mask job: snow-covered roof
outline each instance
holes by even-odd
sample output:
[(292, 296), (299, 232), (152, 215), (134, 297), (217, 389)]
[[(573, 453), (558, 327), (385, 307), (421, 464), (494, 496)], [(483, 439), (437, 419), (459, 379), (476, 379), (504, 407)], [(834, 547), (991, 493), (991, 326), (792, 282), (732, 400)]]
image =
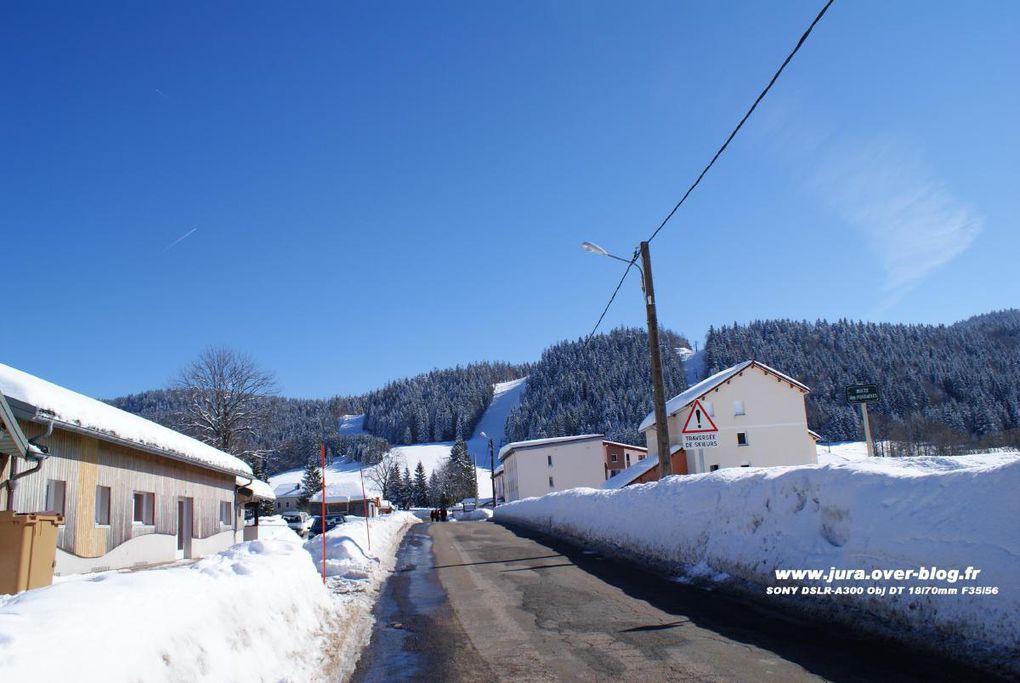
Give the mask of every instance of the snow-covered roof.
[[(363, 497), (374, 498), (382, 494), (374, 484), (366, 479), (364, 493), (360, 481), (344, 480), (334, 483), (326, 483), (326, 503), (341, 503), (349, 500), (356, 501), (363, 500)], [(318, 491), (309, 498), (310, 502), (322, 502), (322, 492)]]
[(300, 483), (292, 482), (287, 482), (285, 483), (279, 484), (273, 487), (274, 493), (276, 498), (284, 498), (300, 495), (301, 487)]
[(268, 500), (275, 500), (276, 496), (271, 486), (267, 483), (258, 479), (249, 479), (249, 477), (236, 477), (236, 486), (243, 487), (250, 489), (253, 493), (255, 499)]
[(67, 389), (6, 365), (0, 363), (0, 393), (23, 404), (35, 412), (30, 418), (37, 421), (53, 421), (56, 427), (87, 433), (101, 439), (130, 446), (159, 455), (217, 471), (250, 476), (252, 471), (247, 464), (234, 456), (180, 433), (102, 402)]
[(602, 485), (602, 489), (613, 489), (622, 488), (628, 485), (641, 476), (658, 465), (658, 458), (647, 457), (633, 464), (607, 480)]
[(604, 434), (587, 434), (570, 436), (545, 438), (513, 442), (505, 445), (499, 450), (498, 458), (502, 461), (511, 451), (554, 444), (603, 438)]
[[(668, 400), (666, 404), (667, 416), (671, 416), (682, 410), (694, 401), (739, 373), (752, 366), (758, 367), (808, 392), (808, 387), (796, 380), (760, 362), (753, 360), (748, 360), (721, 371), (690, 387), (680, 394)], [(646, 416), (639, 426), (638, 431), (644, 431), (656, 423), (654, 411)]]

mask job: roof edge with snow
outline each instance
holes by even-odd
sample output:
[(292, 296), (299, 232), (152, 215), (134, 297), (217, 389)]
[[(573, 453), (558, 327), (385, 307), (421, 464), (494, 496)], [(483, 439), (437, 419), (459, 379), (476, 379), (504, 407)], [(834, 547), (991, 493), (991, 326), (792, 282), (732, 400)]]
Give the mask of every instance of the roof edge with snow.
[(44, 424), (52, 423), (57, 428), (94, 437), (98, 439), (217, 472), (252, 477), (251, 468), (237, 457), (176, 431), (93, 398), (78, 393), (6, 365), (0, 363), (0, 391), (9, 401), (16, 415), (29, 421)]
[(513, 442), (506, 444), (499, 449), (498, 458), (501, 462), (511, 453), (518, 450), (523, 450), (545, 446), (577, 441), (582, 441), (598, 439), (600, 440), (604, 439), (604, 434), (587, 434), (570, 436), (543, 438)]
[[(765, 364), (755, 360), (748, 360), (716, 373), (668, 400), (666, 404), (667, 417), (671, 417), (681, 411), (696, 400), (703, 399), (707, 393), (715, 389), (720, 385), (749, 368), (756, 367), (806, 392), (811, 391), (806, 385)], [(647, 415), (638, 428), (639, 433), (644, 431), (656, 423), (654, 411)]]

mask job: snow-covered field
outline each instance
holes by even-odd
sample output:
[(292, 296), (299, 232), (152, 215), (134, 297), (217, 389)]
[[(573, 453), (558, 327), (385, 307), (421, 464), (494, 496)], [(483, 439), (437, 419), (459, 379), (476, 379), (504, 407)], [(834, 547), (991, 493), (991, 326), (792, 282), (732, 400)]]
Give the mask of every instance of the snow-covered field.
[[(488, 441), (480, 436), (484, 431), (494, 439), (494, 445), (497, 450), (504, 438), (504, 427), (507, 415), (519, 402), (527, 378), (523, 378), (494, 385), (494, 398), (480, 419), (473, 436), (467, 443), (470, 453), (476, 464), (476, 473), (482, 498), (491, 488), (491, 473), (489, 467)], [(422, 463), (427, 476), (435, 469), (448, 461), (453, 442), (437, 442), (396, 446), (392, 450), (413, 473), (418, 462)], [(324, 475), (327, 487), (327, 497), (337, 497), (350, 496), (354, 499), (361, 499), (361, 464), (356, 462), (335, 462), (327, 466)], [(299, 486), (303, 476), (303, 467), (270, 476), (270, 484), (278, 496), (293, 495), (294, 488)], [(360, 433), (363, 417), (359, 415), (346, 415), (340, 419), (341, 434)], [(366, 470), (365, 487), (369, 496), (381, 496), (379, 489), (368, 477)]]
[(371, 519), (372, 551), (367, 550), (364, 521), (344, 524), (328, 533), (327, 560), (331, 591), (324, 587), (315, 560), (321, 559), (321, 541), (315, 538), (304, 546), (294, 533), (279, 539), (246, 542), (200, 560), (151, 569), (70, 577), (52, 586), (0, 598), (0, 681), (284, 681), (339, 680), (351, 671), (372, 629), (371, 609), (377, 590), (392, 566), (401, 535), (417, 518), (406, 513)]
[[(1017, 452), (948, 457), (854, 459), (848, 447), (841, 464), (753, 469), (734, 468), (615, 490), (574, 489), (497, 507), (495, 520), (521, 524), (631, 558), (686, 580), (705, 581), (752, 593), (764, 600), (785, 600), (797, 606), (930, 647), (953, 647), (962, 655), (1007, 665), (1020, 644), (1020, 459)], [(802, 580), (799, 585), (906, 586), (903, 595), (801, 596), (786, 598), (765, 595), (767, 585), (796, 585), (791, 581), (776, 582), (775, 569), (914, 569), (933, 566), (944, 569), (980, 568), (979, 580), (957, 582), (884, 580), (827, 584)], [(910, 595), (909, 587), (997, 587), (995, 595)]]

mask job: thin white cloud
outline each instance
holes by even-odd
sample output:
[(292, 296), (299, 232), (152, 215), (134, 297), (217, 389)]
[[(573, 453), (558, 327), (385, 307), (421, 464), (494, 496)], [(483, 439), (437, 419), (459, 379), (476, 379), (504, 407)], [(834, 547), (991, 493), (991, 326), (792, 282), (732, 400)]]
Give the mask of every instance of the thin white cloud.
[(184, 234), (179, 237), (166, 247), (165, 247), (163, 251), (164, 253), (170, 250), (176, 246), (181, 242), (189, 237), (197, 231), (197, 228), (193, 228)]
[(884, 274), (883, 290), (885, 298), (880, 307), (885, 309), (922, 282), (935, 271), (969, 249), (983, 227), (983, 219), (969, 206), (961, 201), (918, 160), (918, 156), (895, 144), (878, 142), (849, 151), (844, 150), (831, 153), (816, 174), (813, 185), (827, 200), (845, 223), (859, 233), (881, 264)]

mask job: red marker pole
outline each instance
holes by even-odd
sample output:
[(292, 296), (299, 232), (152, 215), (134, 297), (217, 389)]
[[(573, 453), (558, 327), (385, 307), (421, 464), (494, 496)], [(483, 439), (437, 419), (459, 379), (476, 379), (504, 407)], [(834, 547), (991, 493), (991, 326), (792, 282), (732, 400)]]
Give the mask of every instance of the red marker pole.
[(363, 494), (363, 499), (366, 524), (367, 548), (370, 552), (371, 549), (370, 532), (368, 514), (368, 502), (364, 482), (363, 468), (359, 470), (361, 478), (361, 482)]
[(322, 488), (321, 517), (322, 529), (321, 537), (322, 539), (322, 576), (323, 584), (326, 584), (326, 493), (325, 470), (325, 457), (326, 451), (324, 443), (320, 443), (321, 448)]

